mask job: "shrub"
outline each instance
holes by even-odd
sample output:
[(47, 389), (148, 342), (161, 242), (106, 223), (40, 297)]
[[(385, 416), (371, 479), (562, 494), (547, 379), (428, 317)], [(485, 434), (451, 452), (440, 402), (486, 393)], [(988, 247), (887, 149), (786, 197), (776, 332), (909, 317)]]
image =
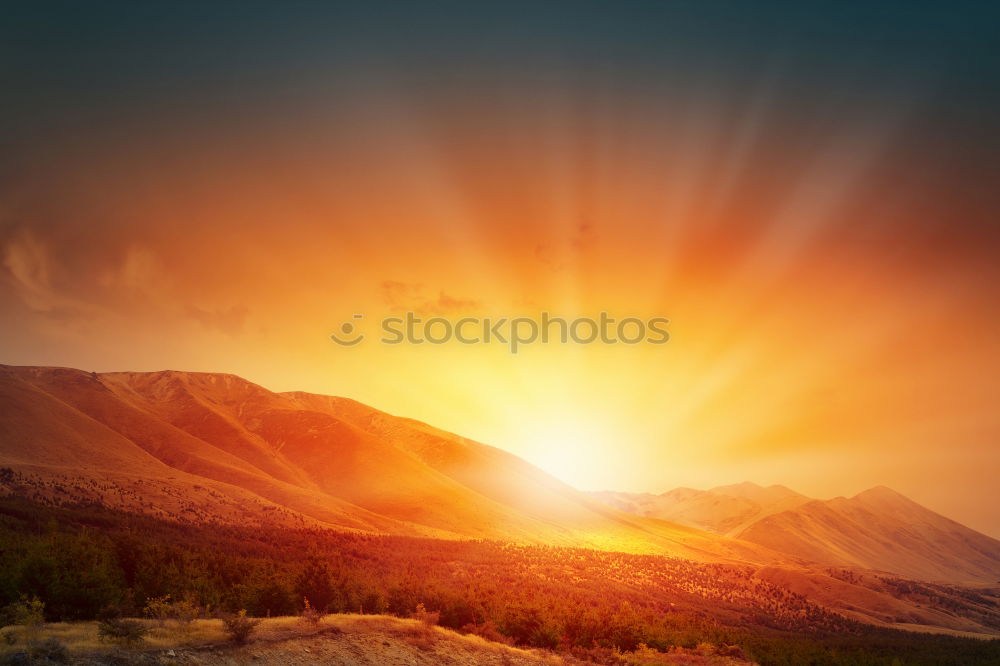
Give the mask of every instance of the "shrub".
[(44, 603), (36, 597), (29, 597), (23, 594), (19, 601), (7, 605), (0, 612), (0, 620), (5, 624), (15, 624), (27, 627), (41, 626), (44, 622)]
[(303, 597), (304, 607), (301, 613), (301, 617), (304, 621), (313, 626), (317, 626), (322, 620), (326, 613), (312, 606), (308, 598)]
[(64, 662), (68, 661), (68, 652), (66, 646), (60, 641), (54, 637), (50, 637), (34, 645), (31, 649), (31, 656), (36, 660), (55, 662)]
[(169, 604), (170, 595), (166, 595), (161, 597), (151, 597), (147, 599), (147, 603), (144, 609), (144, 614), (157, 622), (158, 626), (163, 627), (170, 614), (170, 602)]
[(179, 600), (171, 601), (171, 595), (148, 598), (144, 611), (147, 616), (157, 621), (158, 625), (163, 627), (167, 620), (172, 620), (183, 626), (188, 625), (201, 614), (201, 609), (198, 605), (188, 600)]
[[(7, 605), (0, 612), (0, 624), (14, 624), (24, 627), (24, 636), (28, 642), (36, 641), (44, 623), (44, 612), (45, 604), (36, 597), (29, 597), (22, 595), (19, 601)], [(5, 641), (9, 644), (13, 644), (10, 637), (5, 635)]]
[(513, 639), (499, 632), (497, 628), (492, 621), (487, 620), (480, 624), (469, 623), (461, 627), (460, 631), (464, 633), (476, 635), (488, 641), (501, 643), (509, 645), (513, 645)]
[(151, 630), (140, 621), (135, 619), (119, 618), (109, 618), (99, 622), (98, 631), (100, 640), (111, 642), (128, 647), (135, 647), (143, 641)]
[(739, 645), (722, 645), (715, 651), (718, 656), (731, 657), (740, 660), (749, 660), (745, 653)]
[(440, 612), (428, 612), (422, 603), (418, 603), (414, 612), (410, 614), (410, 618), (420, 621), (417, 625), (407, 628), (403, 633), (407, 643), (421, 650), (426, 651), (431, 649), (438, 639), (438, 635), (433, 627), (438, 623)]
[(224, 630), (233, 642), (240, 644), (246, 643), (262, 620), (248, 617), (245, 609), (241, 609), (237, 614), (228, 616), (223, 618)]
[(171, 613), (172, 619), (182, 625), (189, 625), (201, 615), (201, 607), (193, 601), (187, 600), (176, 601), (172, 604)]
[(440, 617), (440, 611), (427, 611), (423, 603), (418, 603), (414, 612), (410, 615), (411, 619), (415, 619), (420, 621), (429, 626), (433, 626), (438, 624)]

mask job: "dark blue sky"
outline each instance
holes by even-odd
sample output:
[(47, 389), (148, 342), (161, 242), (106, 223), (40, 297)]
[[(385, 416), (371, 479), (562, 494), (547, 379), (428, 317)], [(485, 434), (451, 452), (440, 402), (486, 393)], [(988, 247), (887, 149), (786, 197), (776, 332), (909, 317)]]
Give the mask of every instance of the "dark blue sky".
[(0, 194), (17, 197), (17, 188), (58, 164), (71, 163), (108, 145), (140, 143), (175, 131), (206, 135), (285, 122), (294, 126), (302, 115), (324, 115), (337, 124), (348, 107), (363, 115), (367, 104), (377, 114), (386, 90), (433, 117), (444, 99), (455, 108), (531, 107), (531, 101), (559, 90), (583, 109), (601, 102), (659, 110), (695, 97), (709, 97), (736, 117), (745, 116), (762, 95), (768, 96), (769, 122), (785, 143), (803, 145), (834, 127), (890, 121), (898, 134), (897, 161), (910, 167), (898, 176), (911, 181), (913, 191), (933, 192), (934, 207), (957, 214), (926, 221), (973, 251), (992, 238), (997, 200), (998, 103), (1000, 10), (990, 3), (830, 3), (660, 2), (202, 3), (8, 2), (0, 33), (0, 81), (6, 96), (0, 115), (0, 172), (8, 183)]

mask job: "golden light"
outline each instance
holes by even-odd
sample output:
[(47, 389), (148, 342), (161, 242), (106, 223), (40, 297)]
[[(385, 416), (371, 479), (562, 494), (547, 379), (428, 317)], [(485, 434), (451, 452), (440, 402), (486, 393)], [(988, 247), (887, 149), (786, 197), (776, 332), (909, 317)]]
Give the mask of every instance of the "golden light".
[(558, 479), (578, 488), (587, 489), (600, 485), (600, 480), (606, 476), (606, 467), (616, 448), (616, 440), (621, 438), (621, 434), (615, 435), (602, 415), (579, 411), (572, 415), (539, 415), (516, 428), (512, 436), (517, 442), (517, 447), (529, 461)]

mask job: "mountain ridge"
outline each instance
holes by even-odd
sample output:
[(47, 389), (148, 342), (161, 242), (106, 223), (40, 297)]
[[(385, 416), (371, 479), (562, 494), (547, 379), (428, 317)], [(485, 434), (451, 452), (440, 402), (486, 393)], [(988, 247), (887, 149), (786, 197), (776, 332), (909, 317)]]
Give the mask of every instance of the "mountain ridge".
[(0, 406), (0, 464), (89, 487), (99, 478), (114, 477), (121, 484), (114, 501), (128, 497), (132, 509), (151, 510), (136, 488), (150, 489), (155, 481), (157, 502), (172, 496), (173, 502), (153, 507), (159, 512), (203, 515), (204, 487), (225, 498), (217, 503), (227, 516), (247, 517), (233, 506), (270, 507), (264, 517), (333, 528), (452, 539), (483, 538), (667, 554), (693, 559), (747, 562), (796, 561), (758, 545), (712, 535), (698, 529), (619, 512), (557, 480), (507, 452), (345, 399), (299, 392), (275, 393), (234, 375), (175, 371), (91, 373), (67, 368), (1, 366), (0, 389), (8, 398)]
[(42, 479), (33, 492), (55, 492), (48, 486), (69, 484), (89, 500), (112, 500), (124, 508), (201, 520), (282, 521), (289, 524), (450, 539), (491, 539), (669, 555), (696, 560), (798, 568), (832, 566), (881, 571), (932, 581), (995, 583), (1000, 577), (1000, 542), (937, 514), (882, 485), (848, 498), (815, 500), (783, 486), (745, 482), (703, 490), (680, 488), (660, 494), (582, 493), (510, 453), (411, 419), (395, 416), (350, 399), (296, 391), (276, 393), (232, 374), (173, 371), (93, 373), (66, 368), (0, 366), (0, 464)]
[(626, 511), (679, 522), (758, 544), (821, 565), (881, 571), (926, 580), (987, 584), (1000, 583), (1000, 542), (926, 508), (887, 486), (878, 485), (848, 497), (837, 497), (827, 500), (813, 499), (780, 485), (765, 487), (749, 482), (703, 490), (680, 487), (660, 494), (601, 491), (590, 494)]

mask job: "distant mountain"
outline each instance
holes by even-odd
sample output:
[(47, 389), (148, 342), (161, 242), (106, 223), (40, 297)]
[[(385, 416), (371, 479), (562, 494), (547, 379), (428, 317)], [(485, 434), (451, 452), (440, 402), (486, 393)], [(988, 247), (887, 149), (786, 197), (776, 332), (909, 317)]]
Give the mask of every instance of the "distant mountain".
[(725, 535), (738, 533), (757, 520), (772, 513), (794, 508), (812, 500), (783, 486), (771, 486), (766, 488), (747, 482), (729, 486), (722, 486), (708, 490), (699, 490), (681, 487), (658, 495), (647, 493), (631, 493), (608, 491), (590, 493), (594, 497), (630, 513), (679, 523)]
[(875, 487), (850, 498), (839, 497), (828, 501), (811, 501), (791, 510), (765, 516), (736, 534), (740, 538), (819, 562), (887, 571), (921, 579), (1000, 583), (1000, 542), (927, 509), (889, 488)]
[(841, 497), (826, 501), (812, 499), (781, 486), (762, 487), (751, 482), (703, 490), (678, 488), (659, 495), (610, 492), (596, 492), (591, 495), (624, 511), (692, 526), (757, 544), (822, 565), (877, 570), (925, 580), (996, 584), (1000, 581), (1000, 542), (931, 511), (887, 488), (876, 487), (849, 499)]
[(110, 506), (183, 520), (310, 525), (383, 533), (450, 538), (494, 538), (529, 543), (587, 546), (612, 550), (669, 554), (697, 560), (768, 563), (794, 560), (768, 549), (677, 524), (624, 513), (581, 493), (510, 454), (406, 418), (398, 418), (347, 399), (301, 393), (274, 393), (233, 375), (168, 371), (144, 373), (90, 373), (74, 369), (0, 366), (0, 463), (22, 476), (0, 484), (0, 490), (56, 501), (99, 501)]

